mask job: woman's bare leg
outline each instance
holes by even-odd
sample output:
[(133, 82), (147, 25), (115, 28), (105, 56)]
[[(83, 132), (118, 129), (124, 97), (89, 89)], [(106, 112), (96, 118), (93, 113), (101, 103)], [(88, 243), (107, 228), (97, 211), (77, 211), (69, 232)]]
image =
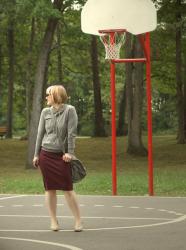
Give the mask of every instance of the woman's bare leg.
[(56, 190), (49, 190), (45, 192), (45, 196), (46, 204), (48, 208), (49, 213), (51, 220), (51, 226), (55, 226), (54, 227), (58, 225), (58, 224), (56, 216), (56, 212), (57, 202)]
[(77, 199), (76, 193), (73, 191), (65, 191), (64, 194), (67, 202), (75, 218), (75, 229), (82, 228), (81, 219), (79, 205)]

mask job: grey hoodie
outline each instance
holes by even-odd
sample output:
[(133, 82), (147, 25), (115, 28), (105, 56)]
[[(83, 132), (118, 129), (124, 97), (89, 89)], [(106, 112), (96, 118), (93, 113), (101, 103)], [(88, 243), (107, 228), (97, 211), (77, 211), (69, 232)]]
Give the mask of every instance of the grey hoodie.
[(54, 107), (46, 108), (42, 110), (39, 123), (34, 156), (38, 158), (41, 148), (46, 151), (53, 152), (59, 152), (68, 153), (74, 156), (75, 143), (75, 139), (77, 131), (77, 126), (78, 120), (76, 111), (74, 107), (65, 103), (60, 110), (56, 110)]

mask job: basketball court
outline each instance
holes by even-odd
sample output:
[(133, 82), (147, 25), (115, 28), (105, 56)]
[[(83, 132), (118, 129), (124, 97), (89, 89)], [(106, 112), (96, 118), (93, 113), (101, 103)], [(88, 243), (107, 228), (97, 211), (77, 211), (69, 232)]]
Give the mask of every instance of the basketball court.
[[(150, 77), (151, 73), (150, 62), (150, 38), (149, 33), (155, 29), (157, 24), (157, 17), (155, 8), (151, 0), (146, 0), (88, 0), (83, 8), (81, 18), (81, 28), (84, 33), (102, 36), (106, 51), (106, 59), (109, 59), (111, 72), (111, 99), (112, 121), (112, 168), (113, 194), (116, 194), (116, 129), (115, 125), (116, 117), (115, 90), (115, 63), (144, 62), (146, 65), (148, 116), (148, 141), (149, 191), (150, 196), (140, 197), (108, 196), (79, 196), (79, 200), (84, 228), (83, 232), (77, 233), (73, 231), (73, 218), (62, 195), (58, 197), (58, 219), (61, 230), (57, 232), (50, 231), (50, 219), (47, 212), (43, 195), (0, 195), (0, 250), (23, 250), (21, 249), (38, 250), (42, 249), (49, 250), (67, 249), (74, 250), (174, 250), (182, 250), (186, 249), (186, 197), (152, 197), (153, 193), (152, 135), (151, 98), (151, 81)], [(144, 51), (144, 58), (133, 58), (119, 59), (120, 48), (123, 42), (123, 34), (127, 32), (138, 36)], [(117, 43), (117, 36), (121, 37)]]
[(186, 249), (186, 240), (185, 236), (186, 224), (186, 197), (181, 198), (145, 197), (104, 196), (79, 196), (79, 200), (84, 228), (83, 232), (77, 233), (73, 231), (73, 225), (74, 221), (65, 201), (64, 196), (58, 194), (58, 218), (60, 226), (60, 231), (54, 232), (49, 229), (50, 222), (43, 195), (0, 195), (0, 250), (43, 249), (61, 249), (82, 250), (105, 249), (110, 250), (114, 249), (121, 250), (132, 250), (157, 249), (161, 250), (179, 249), (181, 250)]

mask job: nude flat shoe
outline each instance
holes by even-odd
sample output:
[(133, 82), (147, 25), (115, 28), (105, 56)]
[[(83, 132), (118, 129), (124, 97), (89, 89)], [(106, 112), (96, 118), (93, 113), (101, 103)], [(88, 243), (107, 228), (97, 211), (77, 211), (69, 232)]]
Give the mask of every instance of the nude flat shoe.
[(81, 225), (77, 226), (75, 226), (74, 230), (75, 232), (79, 232), (83, 231), (83, 226)]
[(58, 221), (56, 225), (51, 224), (50, 230), (51, 229), (53, 231), (59, 231), (59, 226)]

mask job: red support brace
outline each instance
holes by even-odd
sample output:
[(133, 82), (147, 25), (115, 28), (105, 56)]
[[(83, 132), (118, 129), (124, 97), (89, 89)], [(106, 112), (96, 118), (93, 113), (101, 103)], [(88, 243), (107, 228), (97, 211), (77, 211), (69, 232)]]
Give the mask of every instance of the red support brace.
[(128, 58), (124, 59), (112, 59), (112, 62), (117, 63), (127, 63), (130, 62), (128, 63), (135, 62), (146, 62), (146, 58)]

